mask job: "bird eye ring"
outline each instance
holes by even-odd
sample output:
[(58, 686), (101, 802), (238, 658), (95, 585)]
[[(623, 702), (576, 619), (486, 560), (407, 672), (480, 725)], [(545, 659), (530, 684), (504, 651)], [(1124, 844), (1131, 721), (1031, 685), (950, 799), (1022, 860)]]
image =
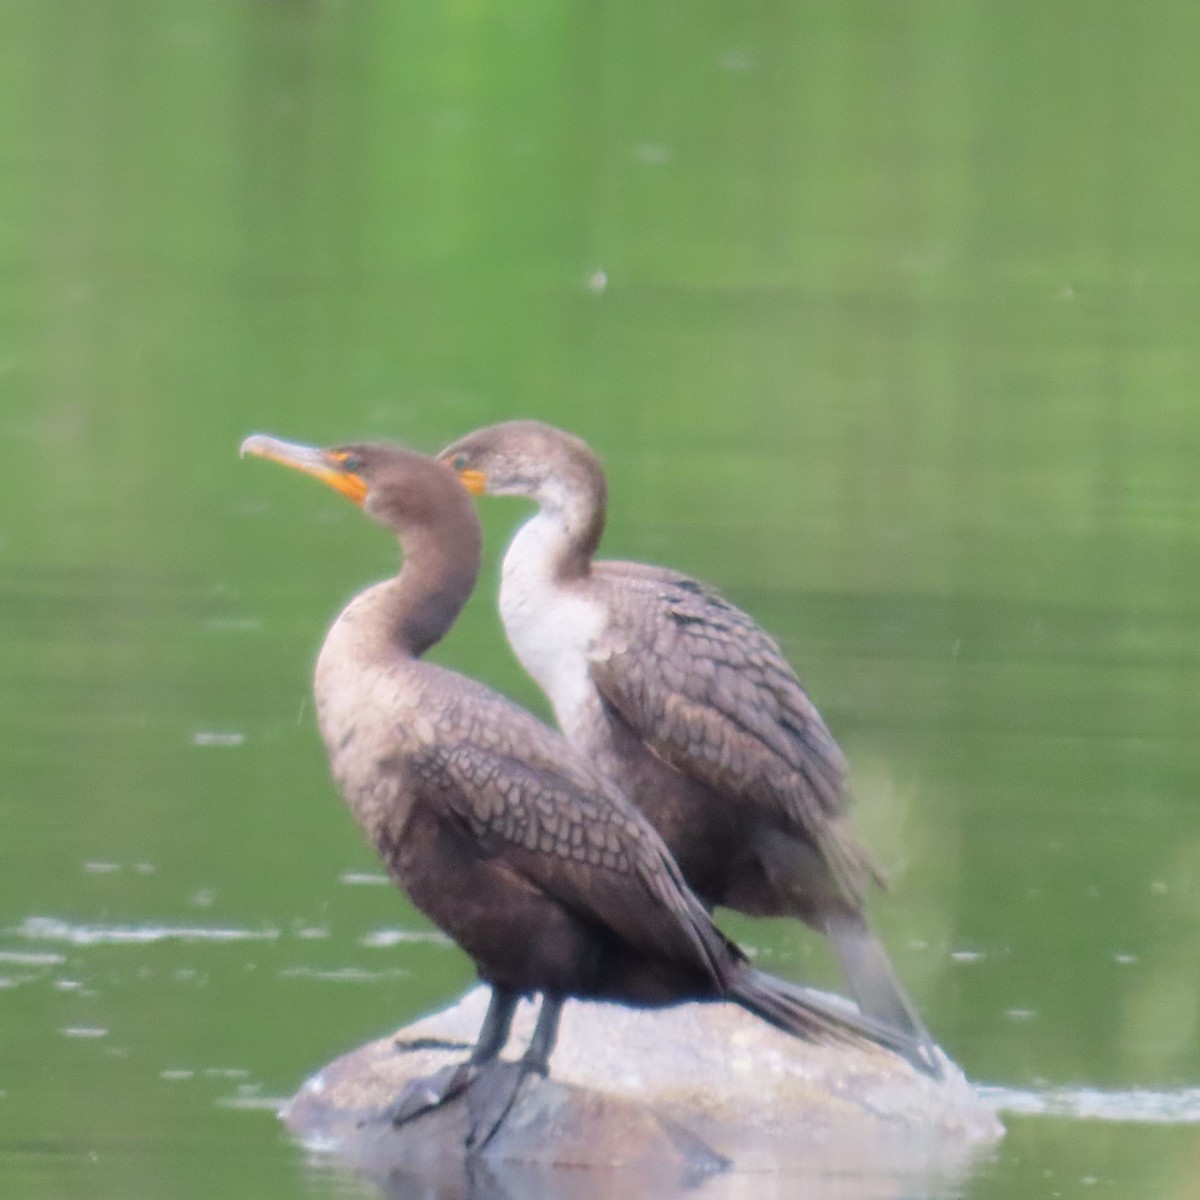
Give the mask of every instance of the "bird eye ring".
[(460, 453), (454, 457), (452, 464), (455, 470), (463, 470), (468, 465), (468, 457), (464, 454)]

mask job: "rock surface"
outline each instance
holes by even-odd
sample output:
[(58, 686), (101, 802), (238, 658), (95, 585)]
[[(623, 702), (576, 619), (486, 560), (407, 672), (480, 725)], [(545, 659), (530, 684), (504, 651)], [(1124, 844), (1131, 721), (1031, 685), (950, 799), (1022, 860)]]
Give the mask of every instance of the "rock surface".
[[(931, 1080), (887, 1052), (840, 1046), (813, 1046), (787, 1036), (732, 1005), (687, 1005), (651, 1012), (575, 1002), (565, 1008), (550, 1080), (528, 1080), (509, 1116), (471, 1171), (464, 1166), (465, 1104), (459, 1099), (396, 1130), (378, 1117), (407, 1081), (461, 1059), (477, 1033), (487, 1004), (487, 990), (476, 987), (455, 1005), (338, 1059), (308, 1081), (283, 1112), (284, 1120), (309, 1145), (330, 1149), (379, 1178), (423, 1180), (421, 1190), (433, 1195), (508, 1195), (496, 1176), (508, 1166), (634, 1169), (640, 1184), (653, 1184), (652, 1191), (624, 1188), (631, 1195), (669, 1193), (671, 1186), (727, 1169), (826, 1179), (819, 1196), (900, 1196), (917, 1176), (947, 1181), (965, 1171), (1004, 1132), (997, 1118), (947, 1059), (944, 1080)], [(532, 1030), (533, 1005), (521, 1004), (509, 1053), (517, 1053)]]

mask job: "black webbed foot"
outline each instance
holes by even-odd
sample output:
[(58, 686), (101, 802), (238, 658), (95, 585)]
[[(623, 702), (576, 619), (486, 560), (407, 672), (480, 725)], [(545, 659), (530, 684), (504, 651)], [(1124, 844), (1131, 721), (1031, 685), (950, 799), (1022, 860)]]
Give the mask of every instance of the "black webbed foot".
[(500, 1127), (509, 1113), (526, 1078), (532, 1075), (544, 1078), (547, 1073), (544, 1064), (524, 1058), (515, 1062), (495, 1061), (480, 1071), (468, 1088), (466, 1096), (469, 1120), (466, 1146), (469, 1153), (476, 1154), (482, 1151)]
[(394, 1126), (399, 1126), (449, 1102), (468, 1088), (481, 1068), (469, 1061), (443, 1068), (428, 1076), (410, 1081), (395, 1100), (386, 1108), (378, 1119)]
[[(463, 1093), (477, 1077), (485, 1065), (496, 1058), (507, 1039), (519, 997), (516, 992), (494, 984), (488, 1008), (476, 1043), (469, 1058), (464, 1062), (444, 1067), (428, 1076), (410, 1081), (377, 1120), (399, 1126), (447, 1103)], [(457, 1048), (459, 1044), (436, 1038), (416, 1038), (408, 1041), (396, 1041), (397, 1049), (404, 1051)]]
[(477, 1154), (483, 1150), (506, 1118), (525, 1079), (531, 1075), (547, 1077), (549, 1058), (556, 1039), (563, 1002), (561, 997), (548, 994), (543, 997), (535, 1028), (525, 1055), (516, 1063), (493, 1062), (474, 1082), (467, 1094), (469, 1127), (466, 1146), (469, 1154)]

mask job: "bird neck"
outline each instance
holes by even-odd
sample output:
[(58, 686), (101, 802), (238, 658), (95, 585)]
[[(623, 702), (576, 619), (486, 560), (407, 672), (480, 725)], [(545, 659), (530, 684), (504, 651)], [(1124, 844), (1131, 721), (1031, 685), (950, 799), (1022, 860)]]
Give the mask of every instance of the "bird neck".
[(462, 530), (457, 538), (441, 536), (437, 531), (421, 530), (399, 535), (404, 564), (397, 576), (377, 587), (377, 618), (381, 632), (403, 656), (417, 658), (442, 639), (454, 623), (474, 588), (479, 570), (481, 547), (479, 535), (467, 538)]
[(603, 477), (599, 481), (588, 486), (551, 484), (543, 487), (537, 496), (539, 511), (519, 532), (527, 556), (540, 560), (547, 575), (560, 583), (585, 577), (590, 573), (593, 556), (598, 548), (605, 524), (606, 500)]
[(330, 631), (322, 656), (335, 660), (377, 665), (394, 659), (415, 660), (440, 640), (451, 627), (473, 590), (479, 568), (481, 544), (478, 532), (467, 528), (456, 537), (440, 536), (436, 530), (399, 534), (404, 563), (396, 576), (367, 588), (348, 603)]

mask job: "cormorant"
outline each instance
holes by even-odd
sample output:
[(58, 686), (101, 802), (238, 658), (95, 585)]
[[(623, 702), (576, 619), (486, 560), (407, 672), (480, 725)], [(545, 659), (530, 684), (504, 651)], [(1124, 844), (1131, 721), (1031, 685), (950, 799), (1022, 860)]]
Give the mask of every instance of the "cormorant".
[(691, 886), (703, 901), (753, 915), (796, 917), (828, 935), (862, 1012), (911, 1040), (910, 1060), (930, 1074), (940, 1074), (938, 1050), (864, 917), (866, 891), (883, 877), (847, 821), (851, 799), (843, 754), (776, 643), (747, 615), (703, 583), (672, 570), (631, 562), (595, 561), (606, 515), (606, 481), (599, 460), (582, 440), (543, 423), (524, 419), (483, 428), (454, 442), (438, 455), (477, 494), (526, 496), (539, 511), (517, 531), (504, 558), (499, 606), (506, 633), (519, 660), (549, 697), (565, 738), (616, 783), (660, 832)]

